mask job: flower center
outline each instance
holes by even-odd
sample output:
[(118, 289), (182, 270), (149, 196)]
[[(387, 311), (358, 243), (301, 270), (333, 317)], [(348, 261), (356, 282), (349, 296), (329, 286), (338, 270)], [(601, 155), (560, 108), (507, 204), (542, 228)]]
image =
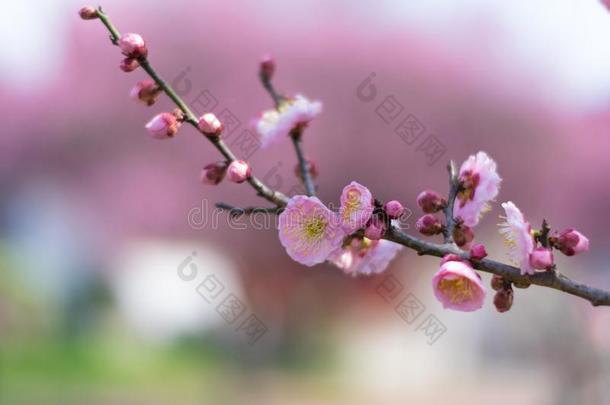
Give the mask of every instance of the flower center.
[(453, 303), (461, 303), (470, 299), (473, 297), (474, 293), (471, 282), (466, 279), (462, 277), (452, 279), (442, 279), (439, 283), (438, 287), (443, 294)]
[(303, 232), (306, 239), (308, 243), (322, 239), (326, 231), (327, 223), (323, 218), (319, 217), (314, 217), (306, 220), (303, 227)]
[(471, 171), (465, 171), (460, 177), (461, 189), (458, 193), (457, 197), (460, 202), (460, 206), (462, 207), (470, 200), (474, 199), (475, 192), (478, 185), (480, 181), (480, 177), (478, 173), (474, 173)]
[(345, 219), (349, 218), (353, 212), (357, 211), (361, 207), (360, 198), (361, 196), (359, 192), (355, 190), (350, 190), (347, 194), (347, 200), (344, 205), (344, 210), (343, 215)]

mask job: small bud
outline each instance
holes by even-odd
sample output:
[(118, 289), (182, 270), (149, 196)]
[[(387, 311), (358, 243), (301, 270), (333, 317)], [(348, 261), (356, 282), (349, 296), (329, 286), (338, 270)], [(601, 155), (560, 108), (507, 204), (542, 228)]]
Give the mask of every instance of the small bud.
[(364, 232), (364, 236), (369, 239), (374, 240), (378, 240), (382, 238), (386, 231), (386, 227), (384, 223), (381, 219), (377, 217), (373, 217), (369, 222)]
[(152, 80), (148, 79), (139, 82), (133, 87), (130, 93), (130, 97), (135, 100), (143, 103), (149, 106), (153, 105), (161, 92), (161, 88)]
[[(318, 177), (319, 172), (316, 163), (312, 160), (306, 157), (306, 159), (308, 166), (310, 176), (314, 179)], [(294, 172), (296, 177), (303, 181), (302, 175), (300, 167), (300, 164), (297, 163), (295, 167)]]
[(463, 262), (464, 260), (459, 255), (455, 254), (446, 254), (441, 260), (441, 265), (442, 265), (447, 262), (452, 261), (459, 261)]
[(181, 124), (177, 119), (175, 115), (171, 113), (164, 112), (157, 115), (152, 118), (145, 126), (148, 131), (154, 138), (161, 139), (165, 139), (173, 137), (176, 133)]
[(200, 179), (203, 184), (210, 185), (216, 185), (220, 183), (223, 179), (227, 171), (228, 163), (225, 161), (217, 161), (219, 162), (212, 163), (205, 166), (201, 172)]
[(237, 183), (242, 183), (250, 177), (251, 173), (251, 169), (248, 163), (242, 160), (233, 160), (229, 165), (227, 171), (227, 176), (230, 181)]
[(212, 113), (206, 113), (200, 117), (198, 123), (198, 127), (202, 133), (208, 137), (212, 138), (220, 136), (220, 135), (224, 128), (224, 126), (218, 118)]
[(389, 218), (393, 219), (397, 219), (398, 218), (402, 215), (404, 211), (404, 207), (403, 206), (400, 202), (396, 200), (393, 200), (388, 202), (384, 205), (384, 209)]
[(481, 260), (487, 256), (487, 253), (484, 245), (482, 244), (476, 244), (471, 247), (470, 252), (470, 258), (477, 261)]
[(98, 15), (97, 11), (94, 7), (90, 6), (84, 6), (86, 7), (82, 7), (79, 11), (79, 16), (84, 20), (88, 20), (97, 19)]
[(565, 230), (561, 232), (558, 238), (558, 249), (563, 253), (568, 256), (572, 256), (578, 254), (588, 251), (589, 247), (589, 241), (587, 237), (586, 237), (578, 231), (570, 228)]
[(504, 288), (496, 292), (495, 296), (493, 301), (497, 311), (501, 313), (506, 312), (512, 307), (513, 301), (513, 291), (511, 287), (507, 287), (509, 288)]
[(262, 80), (267, 81), (271, 80), (275, 71), (275, 62), (271, 55), (265, 55), (262, 59), (260, 65), (260, 75)]
[(427, 190), (420, 193), (417, 198), (417, 203), (422, 210), (426, 213), (433, 213), (437, 212), (441, 210), (445, 207), (447, 203), (445, 199), (440, 196), (436, 191)]
[(537, 247), (530, 255), (530, 264), (534, 269), (541, 270), (549, 269), (554, 263), (553, 254), (551, 249), (542, 247)]
[(460, 247), (467, 248), (470, 243), (474, 240), (474, 233), (471, 228), (465, 225), (461, 224), (461, 225), (455, 227), (453, 233), (453, 238), (456, 244)]
[(501, 276), (497, 275), (494, 274), (491, 280), (491, 288), (496, 291), (500, 291), (500, 290), (504, 289), (507, 284), (506, 280)]
[(130, 72), (138, 68), (139, 67), (139, 63), (137, 59), (129, 57), (128, 57), (124, 59), (123, 59), (120, 64), (120, 68), (125, 72)]
[(425, 235), (430, 236), (436, 235), (441, 233), (443, 229), (443, 225), (441, 223), (434, 215), (430, 214), (426, 214), (419, 218), (416, 223), (416, 227), (419, 232)]
[(118, 43), (119, 47), (123, 53), (125, 55), (129, 57), (134, 58), (146, 57), (148, 52), (145, 42), (142, 37), (138, 34), (132, 33), (128, 33), (122, 35)]

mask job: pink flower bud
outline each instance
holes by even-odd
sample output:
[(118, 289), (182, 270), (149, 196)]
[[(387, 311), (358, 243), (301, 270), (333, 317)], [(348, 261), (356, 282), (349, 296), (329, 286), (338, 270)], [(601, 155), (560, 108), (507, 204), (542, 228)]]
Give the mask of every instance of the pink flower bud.
[(265, 55), (262, 59), (260, 65), (260, 75), (263, 80), (267, 81), (271, 80), (272, 77), (275, 71), (275, 63), (271, 55)]
[(134, 33), (128, 33), (122, 35), (118, 43), (119, 47), (123, 53), (125, 55), (129, 57), (134, 58), (146, 57), (148, 52), (145, 42), (142, 37), (138, 34)]
[(443, 257), (441, 260), (441, 265), (449, 261), (465, 261), (459, 255), (455, 254), (448, 254), (444, 256)]
[(384, 209), (389, 218), (393, 219), (397, 219), (398, 218), (402, 215), (404, 211), (404, 207), (403, 206), (400, 202), (396, 200), (393, 200), (388, 202), (384, 205)]
[(97, 19), (98, 15), (97, 11), (94, 7), (90, 6), (84, 6), (86, 7), (82, 7), (79, 11), (79, 16), (84, 20), (88, 20)]
[(208, 137), (218, 137), (224, 129), (224, 126), (218, 118), (212, 113), (207, 113), (200, 117), (198, 123), (198, 127), (202, 133)]
[(552, 250), (547, 248), (541, 247), (537, 247), (530, 255), (530, 265), (535, 269), (542, 270), (550, 268), (554, 262)]
[(237, 183), (242, 183), (250, 177), (251, 173), (251, 169), (248, 163), (242, 160), (233, 160), (229, 165), (227, 171), (227, 176), (230, 181)]
[[(308, 163), (309, 172), (310, 176), (314, 179), (318, 177), (319, 172), (316, 163), (312, 160), (306, 157), (307, 165)], [(301, 180), (302, 182), (302, 175), (300, 167), (301, 166), (297, 163), (294, 170), (295, 176)]]
[(373, 217), (369, 222), (365, 229), (364, 234), (365, 237), (372, 240), (378, 240), (382, 238), (386, 231), (386, 227), (384, 223), (381, 219), (377, 217)]
[(137, 59), (129, 57), (128, 57), (124, 59), (123, 59), (120, 64), (120, 68), (125, 72), (130, 72), (138, 68), (139, 67), (139, 63)]
[(436, 235), (442, 232), (443, 226), (439, 220), (435, 216), (431, 214), (426, 214), (419, 218), (416, 223), (416, 227), (419, 232), (425, 235), (429, 236)]
[(152, 118), (145, 126), (149, 133), (155, 138), (160, 139), (164, 139), (173, 137), (176, 133), (181, 123), (177, 119), (175, 115), (170, 113), (165, 112), (157, 115)]
[(425, 213), (433, 213), (437, 212), (441, 210), (445, 207), (447, 203), (445, 199), (440, 196), (436, 191), (427, 190), (420, 193), (417, 198), (417, 203), (420, 207)]
[(487, 253), (484, 245), (482, 244), (476, 244), (471, 247), (470, 252), (470, 258), (473, 260), (481, 260), (487, 256)]
[(497, 311), (501, 313), (507, 312), (512, 307), (513, 301), (513, 291), (511, 287), (507, 287), (509, 288), (504, 288), (496, 292), (495, 296), (493, 301)]
[(469, 244), (474, 240), (474, 233), (471, 228), (465, 225), (461, 224), (461, 225), (455, 227), (453, 233), (453, 238), (455, 242), (459, 247), (468, 248)]
[(558, 240), (558, 247), (561, 252), (568, 256), (571, 256), (588, 251), (589, 247), (589, 241), (587, 237), (586, 237), (578, 231), (570, 228), (565, 230), (560, 233)]
[(161, 88), (152, 80), (148, 79), (139, 82), (133, 87), (130, 93), (130, 97), (135, 100), (143, 103), (149, 106), (153, 105), (161, 92)]
[(219, 162), (212, 163), (205, 166), (201, 172), (200, 179), (203, 184), (210, 185), (216, 185), (220, 183), (223, 179), (226, 173), (228, 165), (227, 161), (217, 161)]
[(498, 275), (493, 275), (492, 279), (491, 280), (491, 288), (496, 291), (499, 291), (503, 289), (507, 286), (507, 284), (503, 277)]

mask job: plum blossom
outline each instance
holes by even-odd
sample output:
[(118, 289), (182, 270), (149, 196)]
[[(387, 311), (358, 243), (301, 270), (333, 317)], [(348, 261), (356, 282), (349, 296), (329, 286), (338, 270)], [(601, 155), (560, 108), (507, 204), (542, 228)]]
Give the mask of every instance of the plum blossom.
[(489, 203), (498, 195), (501, 179), (497, 172), (496, 162), (492, 159), (484, 152), (480, 151), (475, 155), (471, 155), (461, 166), (458, 177), (463, 187), (458, 194), (454, 207), (454, 217), (460, 217), (465, 225), (472, 227), (477, 225), (481, 216), (490, 209)]
[(344, 187), (340, 199), (340, 208), (339, 213), (343, 228), (346, 233), (351, 233), (365, 226), (371, 217), (374, 209), (374, 202), (371, 192), (364, 186), (356, 182), (352, 182)]
[(312, 266), (324, 262), (332, 252), (339, 248), (345, 235), (341, 228), (337, 215), (326, 207), (318, 198), (296, 195), (289, 200), (284, 210), (279, 216), (279, 238), (282, 245), (292, 259), (306, 266)]
[(530, 256), (533, 252), (535, 247), (535, 242), (530, 223), (526, 221), (523, 215), (516, 205), (510, 201), (502, 204), (506, 215), (506, 221), (500, 224), (500, 232), (504, 237), (509, 247), (509, 257), (511, 261), (521, 269), (521, 274), (534, 274), (534, 269), (530, 263)]
[(332, 263), (346, 273), (354, 276), (359, 275), (367, 275), (378, 274), (386, 270), (386, 268), (403, 246), (386, 240), (371, 240), (365, 237), (361, 239), (354, 239), (349, 245), (336, 250), (328, 259)]
[(316, 116), (322, 111), (322, 103), (318, 101), (312, 102), (298, 93), (294, 98), (283, 100), (277, 109), (265, 110), (255, 122), (255, 128), (260, 137), (261, 145), (265, 148), (274, 143), (279, 141), (288, 135), (291, 131), (300, 126), (305, 126)]
[(589, 242), (588, 238), (578, 231), (574, 229), (570, 228), (561, 232), (557, 239), (559, 243), (559, 248), (561, 252), (568, 256), (572, 256), (578, 254), (588, 251), (589, 247)]
[(450, 260), (442, 263), (440, 269), (434, 276), (432, 281), (434, 293), (437, 299), (442, 303), (444, 308), (468, 312), (474, 311), (480, 309), (483, 305), (486, 294), (486, 290), (482, 283), (480, 278), (468, 262), (457, 260)]
[(171, 113), (163, 112), (153, 117), (145, 126), (151, 136), (157, 139), (163, 139), (172, 138), (177, 132), (181, 124), (177, 119), (175, 115)]

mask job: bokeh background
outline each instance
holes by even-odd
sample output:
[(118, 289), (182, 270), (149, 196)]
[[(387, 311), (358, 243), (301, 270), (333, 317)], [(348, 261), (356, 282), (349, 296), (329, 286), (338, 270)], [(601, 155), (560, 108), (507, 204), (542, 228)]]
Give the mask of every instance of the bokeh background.
[[(556, 291), (533, 287), (517, 291), (512, 311), (496, 314), (489, 295), (485, 308), (475, 313), (445, 312), (433, 297), (429, 281), (439, 262), (404, 250), (382, 277), (353, 279), (326, 265), (306, 269), (288, 259), (270, 223), (229, 222), (212, 208), (216, 200), (243, 206), (260, 202), (248, 187), (225, 183), (213, 188), (199, 184), (200, 167), (220, 157), (191, 127), (184, 127), (173, 141), (152, 141), (142, 126), (154, 113), (173, 108), (165, 97), (149, 109), (128, 98), (130, 86), (146, 77), (141, 69), (127, 75), (118, 69), (120, 55), (98, 21), (81, 21), (76, 14), (82, 4), (72, 0), (3, 2), (0, 17), (0, 101), (3, 112), (0, 145), (0, 404), (418, 404), (447, 402), (477, 404), (610, 404), (610, 311)], [(406, 226), (416, 221), (415, 197), (424, 187), (446, 191), (445, 163), (484, 149), (497, 160), (504, 182), (498, 202), (513, 200), (534, 224), (546, 218), (556, 230), (573, 225), (591, 238), (590, 253), (570, 259), (558, 257), (559, 268), (569, 277), (609, 289), (610, 113), (610, 14), (598, 0), (488, 1), (484, 0), (350, 1), (106, 1), (102, 4), (121, 32), (140, 32), (148, 41), (151, 61), (166, 79), (176, 82), (188, 103), (213, 96), (215, 113), (228, 109), (240, 124), (229, 140), (239, 151), (238, 136), (270, 102), (255, 76), (260, 55), (270, 52), (277, 59), (276, 87), (323, 101), (325, 110), (306, 131), (305, 150), (319, 165), (319, 196), (336, 204), (341, 188), (353, 179), (367, 185), (381, 200), (398, 199), (414, 211)], [(296, 159), (288, 142), (250, 155), (255, 174), (286, 193), (294, 192)], [(505, 259), (505, 249), (497, 232), (500, 210), (497, 204), (476, 231), (493, 258)], [(397, 135), (394, 128), (410, 114), (426, 129), (411, 145)], [(404, 321), (395, 306), (410, 293), (425, 307), (417, 319)], [(238, 298), (244, 313), (235, 321), (224, 319), (218, 305), (227, 297)], [(267, 330), (251, 345), (241, 324), (252, 313)], [(432, 163), (417, 145), (433, 135), (445, 152)], [(208, 303), (199, 287), (213, 276), (226, 288)], [(401, 284), (400, 294), (391, 299), (384, 293), (388, 275)], [(357, 89), (370, 77), (377, 95), (368, 102)], [(441, 323), (444, 333), (431, 336), (421, 324), (428, 318)], [(379, 107), (389, 96), (397, 109), (383, 120)]]

